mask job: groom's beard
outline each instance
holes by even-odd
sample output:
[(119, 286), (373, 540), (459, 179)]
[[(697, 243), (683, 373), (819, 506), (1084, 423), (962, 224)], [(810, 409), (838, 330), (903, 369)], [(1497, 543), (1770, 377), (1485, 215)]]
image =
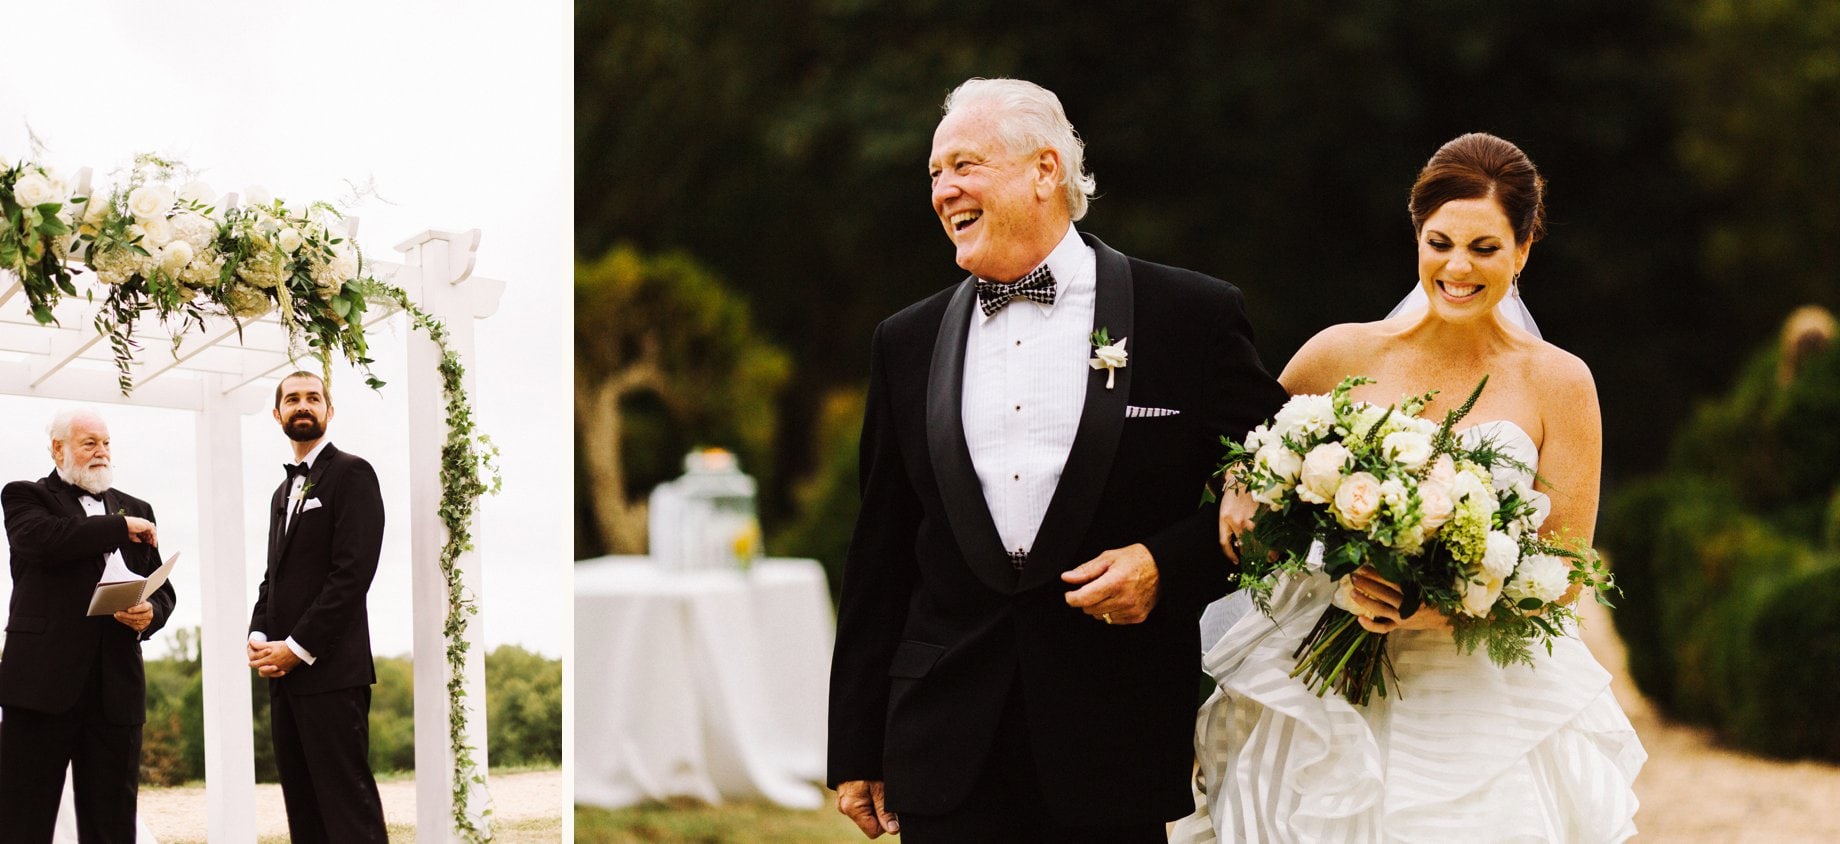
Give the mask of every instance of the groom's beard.
[(88, 492), (98, 495), (112, 486), (112, 468), (107, 461), (96, 461), (90, 466), (76, 466), (74, 460), (67, 460), (56, 468), (61, 479)]
[(292, 440), (299, 442), (309, 442), (322, 438), (325, 433), (325, 428), (322, 422), (310, 413), (302, 411), (290, 418), (284, 428), (284, 433)]

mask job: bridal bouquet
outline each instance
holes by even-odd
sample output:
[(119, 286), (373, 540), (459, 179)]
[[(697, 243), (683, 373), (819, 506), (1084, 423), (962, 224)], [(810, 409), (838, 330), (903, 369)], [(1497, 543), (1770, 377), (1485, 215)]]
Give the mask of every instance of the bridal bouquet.
[(1454, 427), (1473, 407), (1487, 382), (1486, 376), (1464, 403), (1438, 423), (1418, 416), (1436, 392), (1407, 397), (1388, 407), (1349, 399), (1350, 390), (1372, 380), (1351, 376), (1328, 394), (1295, 395), (1270, 422), (1251, 431), (1242, 444), (1222, 439), (1228, 450), (1220, 470), (1232, 486), (1247, 490), (1259, 504), (1253, 528), (1244, 535), (1240, 585), (1268, 615), (1271, 591), (1282, 577), (1307, 575), (1316, 559), (1312, 545), (1321, 543), (1320, 567), (1337, 586), (1332, 603), (1299, 648), (1295, 672), (1319, 696), (1333, 688), (1351, 702), (1365, 705), (1376, 690), (1384, 697), (1392, 671), (1384, 634), (1371, 633), (1358, 623), (1350, 575), (1364, 564), (1403, 589), (1402, 617), (1428, 605), (1449, 615), (1456, 645), (1467, 652), (1484, 645), (1495, 664), (1532, 663), (1530, 646), (1537, 640), (1548, 648), (1572, 610), (1560, 601), (1573, 586), (1593, 588), (1604, 603), (1613, 584), (1601, 560), (1587, 547), (1568, 547), (1538, 535), (1549, 507), (1545, 496), (1526, 485), (1533, 471), (1490, 439), (1460, 444)]

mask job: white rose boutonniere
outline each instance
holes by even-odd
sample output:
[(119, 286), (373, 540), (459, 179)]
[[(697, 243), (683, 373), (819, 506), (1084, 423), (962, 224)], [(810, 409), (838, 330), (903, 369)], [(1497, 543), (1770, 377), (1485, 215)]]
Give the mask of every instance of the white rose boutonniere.
[(1115, 342), (1111, 341), (1108, 330), (1102, 327), (1092, 335), (1091, 341), (1094, 348), (1094, 356), (1088, 361), (1093, 370), (1103, 369), (1107, 371), (1106, 389), (1110, 390), (1114, 388), (1116, 370), (1127, 366), (1128, 355), (1125, 350), (1126, 338), (1120, 338)]

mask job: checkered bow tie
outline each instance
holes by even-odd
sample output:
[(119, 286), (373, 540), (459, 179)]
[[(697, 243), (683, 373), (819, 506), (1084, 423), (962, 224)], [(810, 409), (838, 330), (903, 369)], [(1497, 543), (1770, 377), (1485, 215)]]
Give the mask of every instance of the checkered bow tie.
[(1002, 283), (979, 280), (975, 286), (980, 306), (986, 316), (992, 315), (1016, 298), (1024, 298), (1049, 306), (1055, 302), (1055, 282), (1048, 265), (1044, 264), (1015, 283)]

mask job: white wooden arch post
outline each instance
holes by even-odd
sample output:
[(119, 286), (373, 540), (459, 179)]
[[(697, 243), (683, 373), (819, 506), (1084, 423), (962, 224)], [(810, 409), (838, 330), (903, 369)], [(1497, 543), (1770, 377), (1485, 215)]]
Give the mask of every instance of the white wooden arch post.
[[(442, 352), (423, 332), (413, 332), (409, 342), (409, 369), (408, 412), (411, 485), (414, 645), (417, 838), (424, 841), (459, 841), (452, 819), (453, 800), (451, 775), (427, 776), (421, 772), (453, 772), (454, 754), (448, 740), (452, 705), (448, 692), (449, 670), (444, 631), (450, 600), (439, 558), (448, 533), (438, 516), (441, 498), (442, 447), (446, 440), (445, 407), (439, 379), (426, 374), (437, 372)], [(497, 309), (506, 284), (472, 274), (480, 232), (475, 229), (460, 233), (428, 230), (397, 245), (404, 265), (391, 280), (424, 310), (446, 324), (448, 346), (465, 367), (464, 385), (469, 395), (474, 394), (475, 350), (473, 321), (491, 316)], [(467, 724), (464, 740), (481, 777), (488, 768), (482, 618), (474, 614), (465, 628), (466, 656), (462, 678)], [(467, 551), (455, 561), (468, 596), (482, 596), (479, 552)], [(485, 789), (469, 786), (468, 810), (475, 815), (488, 806)], [(448, 830), (443, 837), (434, 836), (433, 830)]]
[[(38, 325), (24, 307), (21, 281), (0, 270), (0, 394), (85, 403), (124, 404), (195, 412), (200, 548), (186, 562), (200, 571), (201, 636), (209, 841), (239, 844), (256, 841), (251, 676), (243, 653), (250, 608), (244, 513), (254, 506), (266, 512), (266, 492), (252, 498), (243, 483), (241, 417), (270, 411), (274, 378), (297, 366), (289, 356), (289, 338), (272, 310), (253, 318), (207, 320), (205, 330), (187, 335), (176, 353), (158, 320), (143, 320), (134, 333), (142, 358), (133, 364), (134, 394), (121, 395), (109, 345), (97, 335), (85, 296), (66, 297), (55, 307), (56, 325)], [(406, 369), (411, 479), (410, 525), (414, 600), (414, 667), (418, 839), (458, 841), (453, 824), (445, 627), (448, 594), (438, 561), (447, 533), (439, 515), (441, 447), (447, 436), (436, 345), (407, 325), (409, 362)], [(406, 261), (368, 263), (366, 272), (406, 290), (411, 300), (447, 325), (450, 346), (467, 366), (466, 387), (471, 394), (474, 361), (473, 320), (494, 314), (505, 284), (470, 274), (481, 233), (427, 231), (397, 246)], [(467, 627), (468, 657), (464, 674), (468, 727), (466, 739), (481, 775), (487, 769), (482, 620), (474, 615)], [(469, 596), (480, 596), (479, 555), (470, 551), (458, 560)], [(365, 312), (366, 326), (383, 322), (398, 311), (379, 302)], [(475, 812), (486, 807), (484, 791), (475, 788), (468, 805)], [(88, 194), (90, 172), (78, 172), (79, 193)], [(78, 285), (97, 285), (94, 274), (84, 274)], [(235, 205), (234, 193), (221, 204)]]

